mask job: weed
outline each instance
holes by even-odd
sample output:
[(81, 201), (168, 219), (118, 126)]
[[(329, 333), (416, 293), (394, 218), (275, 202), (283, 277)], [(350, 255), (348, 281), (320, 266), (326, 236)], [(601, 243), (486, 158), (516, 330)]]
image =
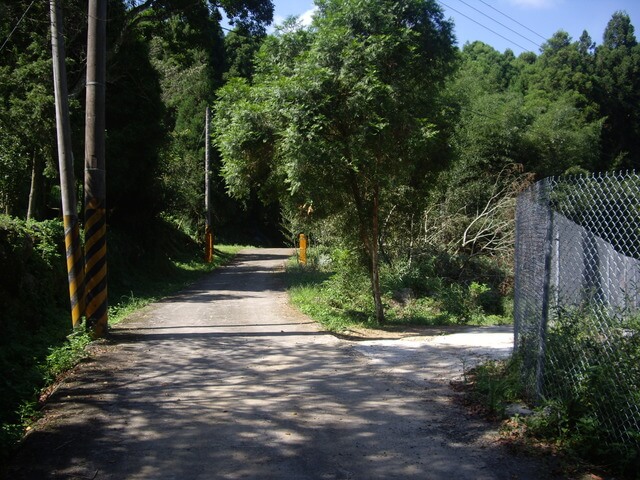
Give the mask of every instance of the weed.
[(56, 347), (50, 347), (45, 363), (41, 367), (43, 370), (43, 377), (46, 383), (50, 383), (54, 381), (58, 375), (70, 369), (86, 356), (86, 346), (90, 343), (91, 339), (90, 335), (84, 331), (77, 331), (67, 336), (67, 340), (63, 345)]
[[(594, 398), (594, 393), (621, 409), (623, 405), (618, 402), (609, 378), (606, 382), (598, 372), (598, 368), (591, 368), (591, 378), (588, 374), (584, 380), (589, 385), (588, 389), (580, 391), (569, 397), (544, 398), (533, 410), (533, 414), (524, 417), (516, 416), (507, 420), (503, 425), (503, 433), (511, 439), (517, 438), (538, 444), (542, 442), (560, 452), (572, 463), (581, 463), (585, 461), (605, 467), (616, 474), (629, 478), (636, 478), (640, 460), (638, 450), (634, 446), (634, 432), (629, 432), (630, 441), (623, 442), (616, 440), (611, 431), (612, 423), (603, 421)], [(501, 417), (505, 416), (505, 407), (513, 402), (521, 403), (526, 396), (525, 384), (522, 379), (523, 363), (519, 354), (508, 360), (488, 362), (473, 369), (464, 375), (470, 388), (469, 400), (495, 416)], [(604, 382), (610, 390), (607, 394), (593, 382)], [(640, 440), (640, 434), (635, 433), (635, 441)]]
[[(435, 258), (425, 259), (411, 265), (405, 262), (381, 265), (381, 282), (388, 326), (421, 325), (430, 326), (460, 324), (487, 325), (511, 323), (511, 318), (503, 315), (505, 302), (492, 286), (484, 282), (459, 283), (450, 281), (436, 272), (443, 260)], [(317, 247), (310, 250), (307, 265), (301, 266), (293, 258), (286, 268), (292, 302), (302, 311), (323, 324), (325, 328), (333, 331), (347, 329), (351, 326), (375, 326), (374, 306), (370, 289), (370, 281), (357, 253), (347, 248), (337, 248), (330, 251), (325, 247)]]
[(500, 417), (504, 416), (506, 407), (510, 404), (521, 400), (521, 395), (523, 390), (521, 376), (521, 362), (520, 358), (516, 356), (508, 360), (502, 360), (490, 361), (476, 367), (467, 374), (472, 379), (473, 387), (473, 394), (475, 401), (483, 405), (490, 413)]

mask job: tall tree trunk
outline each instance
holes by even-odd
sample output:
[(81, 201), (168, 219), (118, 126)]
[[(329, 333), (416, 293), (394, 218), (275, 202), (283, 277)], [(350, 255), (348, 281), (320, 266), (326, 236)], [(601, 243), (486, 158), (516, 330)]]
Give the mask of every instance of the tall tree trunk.
[(379, 325), (385, 323), (384, 309), (381, 298), (379, 267), (379, 188), (375, 185), (373, 195), (372, 226), (370, 245), (371, 273), (371, 279), (372, 291), (374, 300), (376, 320)]
[(41, 162), (36, 152), (34, 151), (33, 155), (31, 180), (29, 197), (27, 215), (27, 220), (39, 217), (39, 202), (42, 178), (42, 173)]
[(380, 324), (385, 323), (384, 310), (381, 297), (379, 274), (379, 186), (374, 186), (372, 211), (365, 208), (365, 202), (361, 193), (355, 173), (352, 172), (350, 180), (359, 222), (359, 230), (364, 252), (366, 253), (367, 267), (370, 277), (372, 293), (374, 301), (376, 321)]

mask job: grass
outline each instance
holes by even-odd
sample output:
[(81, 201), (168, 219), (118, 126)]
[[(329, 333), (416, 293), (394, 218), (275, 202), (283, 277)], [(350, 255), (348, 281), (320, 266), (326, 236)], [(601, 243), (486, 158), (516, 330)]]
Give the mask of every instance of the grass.
[[(109, 324), (114, 325), (131, 314), (151, 303), (181, 290), (202, 276), (229, 262), (241, 250), (248, 247), (240, 245), (216, 245), (215, 254), (212, 262), (207, 264), (198, 259), (190, 259), (172, 260), (171, 265), (171, 273), (170, 278), (157, 271), (155, 275), (145, 275), (143, 271), (127, 275), (127, 284), (119, 283), (114, 289), (110, 290), (109, 319)], [(132, 275), (136, 281), (132, 283)]]
[[(591, 479), (602, 478), (640, 479), (640, 453), (630, 444), (613, 444), (603, 438), (604, 428), (594, 418), (582, 415), (575, 401), (569, 402), (560, 399), (544, 398), (536, 406), (527, 406), (525, 388), (522, 379), (522, 361), (517, 355), (509, 359), (488, 362), (465, 372), (464, 382), (453, 385), (455, 389), (465, 392), (462, 401), (467, 409), (488, 418), (501, 421), (500, 431), (503, 441), (513, 448), (541, 456), (555, 455), (559, 469), (569, 478)], [(511, 403), (528, 407), (527, 415), (509, 415), (506, 409)]]
[(482, 406), (483, 410), (493, 417), (504, 418), (507, 405), (515, 403), (522, 403), (522, 393), (524, 389), (521, 378), (521, 363), (518, 357), (513, 357), (507, 360), (493, 360), (477, 366), (465, 373), (465, 387), (470, 396), (470, 400), (475, 404)]
[[(326, 330), (338, 333), (354, 328), (380, 328), (396, 330), (409, 326), (471, 325), (475, 326), (512, 324), (509, 300), (496, 297), (487, 286), (473, 282), (468, 288), (458, 284), (446, 284), (441, 281), (435, 282), (437, 287), (428, 289), (430, 294), (417, 294), (415, 289), (404, 288), (401, 282), (394, 279), (392, 275), (384, 274), (381, 280), (383, 291), (383, 302), (385, 306), (386, 323), (380, 326), (375, 322), (373, 302), (368, 277), (350, 268), (330, 263), (322, 268), (311, 254), (307, 265), (299, 265), (295, 258), (290, 259), (286, 269), (288, 289), (291, 301), (298, 309), (320, 323)], [(494, 314), (496, 301), (505, 304), (505, 314)]]

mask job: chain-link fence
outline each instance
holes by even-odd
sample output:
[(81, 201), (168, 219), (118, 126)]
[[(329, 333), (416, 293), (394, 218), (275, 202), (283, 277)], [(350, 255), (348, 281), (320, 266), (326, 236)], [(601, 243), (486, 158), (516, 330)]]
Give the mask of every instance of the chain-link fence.
[(640, 445), (640, 176), (634, 173), (550, 178), (537, 183), (519, 196), (517, 205), (515, 277), (515, 346), (522, 359), (525, 383), (532, 399), (561, 400), (565, 405), (580, 406), (585, 427), (597, 429), (602, 438), (611, 444)]

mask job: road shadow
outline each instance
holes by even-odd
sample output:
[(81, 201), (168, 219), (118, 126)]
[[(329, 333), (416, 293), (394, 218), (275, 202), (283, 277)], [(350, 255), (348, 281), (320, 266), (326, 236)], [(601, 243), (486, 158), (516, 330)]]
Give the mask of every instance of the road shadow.
[(451, 401), (447, 384), (433, 378), (417, 383), (377, 367), (356, 352), (352, 345), (314, 328), (305, 317), (291, 313), (284, 305), (278, 272), (263, 264), (266, 255), (277, 265), (283, 255), (266, 252), (245, 254), (231, 270), (242, 267), (244, 274), (219, 271), (178, 296), (151, 309), (146, 317), (117, 327), (108, 341), (94, 346), (91, 360), (77, 368), (54, 392), (44, 410), (45, 420), (26, 437), (7, 474), (10, 479), (359, 479), (529, 479), (554, 478), (540, 461), (511, 457), (499, 443), (483, 440), (492, 430), (487, 424), (470, 420)]
[(113, 337), (119, 344), (97, 356), (68, 384), (61, 387), (53, 396), (46, 412), (55, 420), (27, 437), (9, 477), (17, 479), (67, 478), (296, 478), (417, 478), (440, 479), (513, 478), (544, 478), (529, 475), (542, 472), (527, 459), (512, 460), (498, 444), (476, 444), (487, 432), (487, 425), (470, 422), (448, 401), (442, 383), (425, 384), (419, 388), (376, 370), (354, 357), (349, 348), (337, 341), (307, 340), (315, 334), (307, 332), (232, 333), (165, 333), (140, 335), (121, 332)]

